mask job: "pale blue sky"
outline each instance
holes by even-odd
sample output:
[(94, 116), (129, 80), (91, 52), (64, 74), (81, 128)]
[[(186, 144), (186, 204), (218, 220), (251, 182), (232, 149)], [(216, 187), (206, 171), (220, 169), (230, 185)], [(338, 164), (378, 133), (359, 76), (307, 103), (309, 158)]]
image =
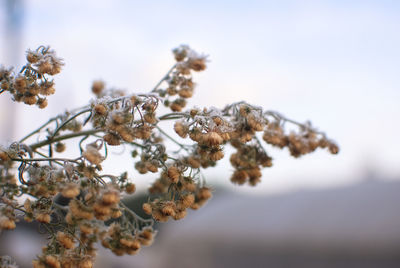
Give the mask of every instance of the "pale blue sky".
[[(318, 187), (351, 182), (357, 179), (367, 167), (389, 176), (400, 175), (400, 143), (398, 139), (400, 128), (397, 123), (400, 116), (400, 77), (398, 73), (400, 66), (400, 1), (123, 1), (99, 0), (81, 1), (25, 0), (21, 56), (26, 48), (46, 44), (51, 44), (66, 61), (65, 71), (58, 77), (58, 92), (50, 98), (48, 113), (59, 113), (65, 108), (85, 104), (90, 95), (88, 88), (93, 79), (102, 78), (113, 86), (143, 92), (152, 87), (172, 64), (170, 49), (182, 43), (187, 43), (199, 51), (210, 55), (209, 69), (194, 77), (199, 83), (196, 94), (191, 103), (198, 106), (214, 106), (221, 107), (230, 102), (244, 100), (282, 113), (299, 121), (311, 120), (316, 126), (338, 141), (342, 149), (338, 156), (332, 156), (324, 152), (319, 152), (299, 160), (290, 158), (287, 153), (272, 149), (271, 154), (276, 158), (275, 167), (264, 172), (264, 181), (259, 189), (266, 191), (277, 191), (303, 187)], [(17, 114), (23, 123), (19, 133), (33, 129), (33, 124), (22, 116), (22, 110), (29, 111), (32, 115), (40, 116), (36, 109), (23, 107)], [(227, 164), (224, 168), (206, 173), (226, 177)], [(0, 59), (4, 57), (5, 43), (0, 41)], [(4, 27), (0, 28), (0, 40), (6, 40)], [(4, 23), (4, 9), (0, 18), (0, 23)]]

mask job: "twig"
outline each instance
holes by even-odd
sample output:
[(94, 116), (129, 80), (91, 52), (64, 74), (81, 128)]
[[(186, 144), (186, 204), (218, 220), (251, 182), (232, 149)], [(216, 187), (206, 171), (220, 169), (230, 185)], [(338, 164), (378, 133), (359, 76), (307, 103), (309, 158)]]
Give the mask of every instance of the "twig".
[(19, 143), (21, 143), (28, 139), (30, 137), (39, 132), (45, 127), (54, 121), (58, 119), (58, 117), (53, 117), (55, 118), (52, 118), (38, 128), (27, 135), (20, 140)]
[(55, 137), (51, 139), (47, 139), (43, 141), (29, 145), (32, 150), (37, 150), (35, 149), (40, 148), (49, 144), (60, 141), (77, 137), (91, 135), (99, 132), (103, 132), (105, 130), (101, 129), (92, 129), (90, 130), (73, 133), (68, 134), (60, 136)]
[(155, 86), (151, 92), (155, 92), (162, 83), (163, 82), (168, 78), (170, 73), (176, 68), (176, 64), (174, 64), (167, 73)]
[(48, 161), (58, 161), (71, 162), (78, 163), (78, 160), (81, 158), (74, 159), (58, 158), (54, 158), (48, 157), (50, 158), (30, 158), (26, 159), (20, 158), (22, 159), (13, 158), (10, 160), (21, 162), (31, 162)]
[(161, 133), (169, 139), (175, 143), (183, 149), (187, 151), (188, 151), (188, 148), (187, 147), (191, 146), (189, 145), (185, 145), (180, 143), (173, 138), (159, 127), (157, 125), (156, 127), (160, 132)]
[(87, 113), (85, 112), (89, 112), (92, 110), (90, 109), (86, 109), (74, 115), (61, 124), (54, 132), (52, 135), (52, 137), (55, 137), (60, 130), (66, 125), (74, 119), (82, 114)]

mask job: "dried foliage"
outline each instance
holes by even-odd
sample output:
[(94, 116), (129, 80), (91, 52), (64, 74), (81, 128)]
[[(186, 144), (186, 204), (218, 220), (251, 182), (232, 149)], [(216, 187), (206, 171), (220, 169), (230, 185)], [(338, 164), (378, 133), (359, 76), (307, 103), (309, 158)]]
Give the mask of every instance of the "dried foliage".
[[(233, 172), (230, 179), (234, 183), (255, 185), (261, 181), (263, 167), (272, 167), (273, 161), (264, 148), (266, 144), (287, 149), (294, 158), (313, 152), (318, 148), (325, 148), (334, 154), (338, 153), (338, 146), (323, 134), (312, 127), (310, 123), (302, 124), (286, 118), (277, 112), (267, 111), (244, 102), (231, 104), (222, 109), (212, 108), (196, 108), (186, 109), (187, 102), (193, 95), (195, 86), (191, 73), (206, 70), (207, 58), (184, 45), (173, 50), (176, 62), (150, 93), (126, 95), (120, 90), (108, 89), (103, 81), (95, 81), (91, 89), (96, 98), (87, 106), (64, 113), (51, 119), (20, 140), (0, 149), (0, 229), (13, 230), (19, 220), (39, 222), (49, 235), (48, 243), (43, 249), (42, 254), (33, 261), (33, 267), (92, 267), (96, 252), (95, 244), (99, 242), (118, 256), (126, 254), (132, 255), (137, 253), (141, 247), (151, 245), (156, 232), (153, 228), (154, 221), (165, 222), (171, 219), (178, 220), (185, 217), (188, 209), (198, 210), (212, 195), (212, 190), (201, 175), (201, 170), (213, 166), (224, 157), (224, 147), (231, 144), (237, 151), (230, 156)], [(63, 63), (50, 48), (42, 46), (35, 50), (27, 52), (27, 63), (16, 76), (9, 68), (0, 67), (0, 93), (8, 91), (15, 101), (44, 108), (47, 104), (45, 97), (54, 93), (54, 82), (48, 78), (60, 72)], [(102, 164), (108, 158), (107, 151), (108, 146), (129, 146), (132, 150), (132, 164), (140, 174), (153, 173), (156, 178), (149, 188), (150, 199), (141, 207), (146, 214), (151, 215), (151, 219), (143, 219), (121, 202), (122, 197), (135, 193), (135, 185), (125, 172), (119, 175), (102, 174)], [(66, 150), (67, 145), (79, 147), (80, 155), (72, 159), (60, 157)], [(171, 126), (178, 136), (174, 137), (159, 127), (160, 121), (172, 121)], [(285, 131), (285, 124), (291, 124), (297, 131)], [(189, 145), (181, 143), (179, 137), (192, 141)], [(64, 205), (56, 201), (61, 197), (69, 201)], [(43, 132), (48, 134), (43, 140), (36, 137)], [(14, 265), (9, 259), (3, 257), (2, 262), (7, 263)], [(178, 150), (166, 149), (174, 145)], [(64, 143), (73, 139), (76, 143)], [(36, 141), (28, 144), (28, 140)]]

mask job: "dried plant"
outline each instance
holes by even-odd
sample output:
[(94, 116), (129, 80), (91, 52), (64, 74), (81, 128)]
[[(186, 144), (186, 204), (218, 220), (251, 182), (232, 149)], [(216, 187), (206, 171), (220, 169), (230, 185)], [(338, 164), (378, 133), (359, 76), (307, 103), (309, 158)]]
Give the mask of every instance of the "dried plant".
[[(201, 175), (201, 169), (215, 166), (224, 156), (224, 146), (231, 145), (237, 150), (229, 157), (234, 170), (230, 178), (233, 183), (255, 185), (261, 181), (261, 168), (272, 166), (272, 159), (265, 150), (262, 138), (266, 144), (281, 148), (287, 148), (294, 158), (313, 152), (318, 148), (325, 148), (334, 154), (338, 153), (338, 146), (308, 123), (302, 124), (286, 118), (279, 113), (262, 109), (244, 102), (233, 103), (223, 108), (185, 109), (187, 102), (193, 95), (195, 86), (191, 73), (206, 70), (207, 57), (197, 53), (187, 46), (183, 45), (173, 50), (176, 62), (168, 72), (149, 93), (128, 95), (118, 90), (108, 89), (103, 81), (95, 81), (91, 89), (96, 97), (87, 106), (67, 112), (50, 119), (20, 140), (0, 149), (0, 229), (7, 230), (15, 229), (18, 221), (22, 219), (28, 222), (37, 221), (48, 232), (48, 242), (41, 254), (33, 262), (33, 267), (92, 267), (96, 252), (95, 243), (99, 242), (117, 255), (136, 254), (142, 246), (150, 246), (156, 233), (153, 227), (154, 221), (165, 222), (171, 219), (178, 220), (185, 217), (188, 209), (199, 209), (212, 195), (212, 190)], [(17, 75), (7, 68), (0, 67), (0, 93), (9, 92), (15, 101), (44, 108), (47, 104), (46, 96), (55, 93), (54, 82), (48, 77), (60, 73), (63, 63), (49, 47), (42, 46), (33, 51), (27, 50), (27, 63)], [(140, 174), (153, 173), (156, 178), (149, 189), (149, 200), (141, 207), (151, 218), (145, 220), (121, 202), (122, 197), (135, 193), (135, 185), (125, 172), (117, 174), (102, 174), (102, 164), (109, 156), (106, 149), (111, 146), (129, 146), (132, 150), (132, 163)], [(181, 143), (180, 139), (164, 131), (158, 124), (162, 121), (173, 121), (173, 130), (182, 138), (193, 142), (189, 145)], [(81, 155), (72, 159), (61, 157), (67, 146), (78, 146)], [(8, 258), (3, 258), (4, 267), (15, 265)], [(285, 131), (285, 124), (292, 124), (297, 131)], [(57, 201), (61, 197), (69, 201), (63, 205)], [(46, 138), (39, 138), (43, 131), (47, 134)], [(166, 149), (174, 145), (178, 150)], [(65, 143), (71, 139), (76, 143)]]

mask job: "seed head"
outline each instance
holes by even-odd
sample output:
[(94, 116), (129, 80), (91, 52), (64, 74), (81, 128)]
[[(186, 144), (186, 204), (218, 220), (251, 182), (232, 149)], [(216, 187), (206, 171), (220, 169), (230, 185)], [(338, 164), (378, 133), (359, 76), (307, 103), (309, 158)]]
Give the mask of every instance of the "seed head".
[(40, 213), (35, 216), (37, 217), (35, 217), (38, 222), (45, 223), (50, 223), (51, 219), (50, 215), (47, 213)]
[(10, 160), (10, 159), (7, 153), (3, 151), (0, 151), (0, 161), (6, 162), (6, 161)]
[(126, 193), (131, 194), (132, 194), (136, 191), (136, 187), (135, 184), (131, 183), (128, 183), (125, 188)]
[(188, 61), (188, 67), (193, 70), (199, 72), (197, 71), (202, 71), (206, 69), (206, 57), (202, 56), (200, 56), (198, 57), (189, 58)]
[(22, 100), (25, 104), (29, 105), (33, 105), (37, 103), (37, 99), (38, 100), (36, 96), (30, 95), (26, 95), (28, 96), (23, 96)]
[(55, 151), (59, 153), (61, 153), (65, 151), (66, 147), (65, 143), (59, 142), (58, 141), (55, 145)]
[(49, 267), (54, 268), (61, 268), (61, 265), (57, 257), (52, 255), (47, 255), (45, 258), (45, 262)]
[(174, 220), (179, 220), (184, 218), (185, 216), (186, 218), (187, 212), (186, 210), (179, 210), (181, 211), (177, 211), (175, 215), (173, 217)]
[(57, 239), (60, 244), (65, 248), (67, 249), (71, 249), (75, 247), (75, 245), (72, 237), (64, 232), (58, 231), (57, 234)]
[(120, 196), (118, 191), (114, 190), (107, 190), (107, 191), (103, 193), (101, 199), (103, 204), (108, 205), (112, 205), (118, 203), (120, 200)]
[(185, 138), (187, 137), (189, 130), (189, 128), (181, 122), (179, 121), (177, 121), (174, 125), (174, 129), (175, 131), (180, 137)]
[(87, 258), (83, 259), (85, 260), (80, 260), (78, 266), (78, 268), (92, 268), (93, 266), (93, 261), (91, 259)]
[(207, 200), (211, 198), (212, 196), (211, 190), (207, 187), (203, 187), (201, 188), (200, 188), (198, 193), (197, 195), (199, 199), (203, 200)]
[(212, 131), (207, 133), (206, 133), (202, 135), (201, 143), (206, 145), (210, 147), (214, 147), (219, 145), (223, 143), (223, 138), (216, 132)]
[(82, 156), (88, 160), (91, 163), (95, 165), (99, 165), (104, 159), (101, 154), (100, 154), (96, 145), (94, 144), (89, 144), (86, 146), (86, 150), (82, 153)]
[(166, 202), (162, 205), (161, 210), (162, 213), (167, 216), (175, 216), (176, 212), (176, 204), (174, 202), (170, 201), (169, 201), (167, 202)]
[(329, 150), (332, 154), (338, 154), (339, 150), (339, 149), (338, 145), (334, 144), (336, 143), (330, 142), (328, 146)]
[(107, 107), (106, 109), (105, 105), (101, 104), (96, 104), (94, 107), (95, 112), (100, 115), (105, 115), (107, 112)]
[(184, 208), (188, 208), (189, 207), (193, 204), (195, 200), (195, 196), (192, 194), (187, 194), (181, 197), (181, 204), (182, 204)]
[(78, 185), (74, 183), (70, 183), (66, 185), (65, 185), (61, 193), (64, 197), (69, 198), (73, 198), (79, 195), (80, 191), (80, 189)]
[(100, 80), (97, 80), (92, 83), (92, 88), (91, 88), (93, 93), (97, 95), (100, 95), (103, 91), (105, 87), (105, 85), (104, 81)]
[(38, 62), (42, 57), (42, 55), (36, 52), (29, 50), (27, 52), (26, 58), (28, 62), (34, 64)]
[(172, 166), (168, 168), (167, 174), (169, 179), (170, 179), (171, 183), (176, 183), (178, 182), (181, 175), (180, 176), (180, 172), (178, 168), (174, 166)]
[(103, 138), (104, 141), (107, 142), (108, 145), (112, 146), (116, 146), (121, 144), (120, 139), (118, 136), (118, 135), (112, 133), (108, 133), (104, 135)]
[(152, 208), (151, 204), (147, 203), (144, 203), (142, 206), (143, 211), (147, 214), (150, 215), (152, 214)]
[(199, 159), (192, 156), (191, 156), (187, 158), (187, 162), (190, 167), (195, 168), (199, 168), (201, 164)]
[(36, 103), (40, 109), (43, 109), (47, 107), (48, 103), (47, 99), (45, 98), (38, 98), (37, 101), (37, 103)]

